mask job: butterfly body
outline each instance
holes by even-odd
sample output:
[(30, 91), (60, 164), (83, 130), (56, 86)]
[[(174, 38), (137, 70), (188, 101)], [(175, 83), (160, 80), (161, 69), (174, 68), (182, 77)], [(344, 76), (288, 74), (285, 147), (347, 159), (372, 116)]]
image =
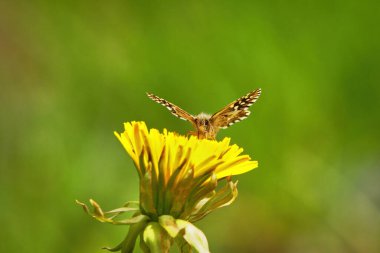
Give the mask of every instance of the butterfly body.
[(216, 135), (220, 129), (224, 129), (246, 118), (250, 114), (249, 107), (257, 100), (261, 93), (261, 89), (257, 89), (238, 99), (234, 101), (214, 114), (212, 115), (204, 113), (201, 113), (195, 116), (192, 115), (179, 107), (168, 101), (150, 93), (147, 93), (148, 97), (154, 101), (164, 106), (174, 115), (184, 120), (189, 121), (193, 125), (196, 130), (189, 133), (197, 136), (200, 139), (210, 139), (214, 140), (216, 137)]
[(194, 125), (197, 131), (195, 132), (189, 132), (194, 135), (195, 135), (200, 139), (215, 139), (215, 137), (219, 129), (210, 122), (212, 115), (204, 113), (200, 113), (194, 117)]

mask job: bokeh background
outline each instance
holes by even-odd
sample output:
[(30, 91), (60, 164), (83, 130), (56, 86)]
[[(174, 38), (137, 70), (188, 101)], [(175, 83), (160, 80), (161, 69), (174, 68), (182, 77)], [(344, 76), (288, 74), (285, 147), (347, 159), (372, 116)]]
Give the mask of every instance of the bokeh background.
[(228, 136), (261, 164), (258, 169), (238, 177), (240, 196), (234, 204), (215, 212), (197, 224), (207, 235), (212, 252), (284, 252), (288, 253), (347, 252), (380, 252), (380, 64), (379, 9), (376, 1), (274, 1), (0, 1), (0, 107), (1, 115), (0, 142), (1, 252), (104, 252), (100, 247), (116, 245), (124, 236), (128, 227), (101, 224), (85, 215), (73, 200), (95, 198), (106, 210), (118, 207), (126, 201), (138, 199), (138, 178), (130, 160), (113, 134), (114, 130), (121, 131), (123, 121), (144, 120), (151, 127), (185, 133), (192, 127), (169, 114), (165, 109), (147, 98), (144, 92), (152, 92), (177, 104), (194, 114), (204, 111), (211, 113), (259, 86), (264, 90), (248, 119), (221, 132), (219, 137)]

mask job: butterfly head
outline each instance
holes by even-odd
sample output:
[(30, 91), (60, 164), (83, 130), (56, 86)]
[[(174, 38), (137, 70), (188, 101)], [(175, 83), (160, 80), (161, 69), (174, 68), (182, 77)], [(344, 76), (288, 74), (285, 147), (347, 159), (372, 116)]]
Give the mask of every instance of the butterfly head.
[(195, 117), (195, 121), (198, 131), (205, 132), (209, 132), (212, 127), (210, 121), (211, 115), (203, 113), (201, 113)]

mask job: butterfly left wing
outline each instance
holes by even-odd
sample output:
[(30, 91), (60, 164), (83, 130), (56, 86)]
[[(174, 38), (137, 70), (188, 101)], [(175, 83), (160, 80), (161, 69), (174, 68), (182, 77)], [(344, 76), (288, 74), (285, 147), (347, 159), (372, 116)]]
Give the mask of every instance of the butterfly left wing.
[(154, 101), (162, 105), (168, 109), (173, 115), (181, 119), (189, 121), (194, 125), (196, 125), (194, 116), (177, 106), (170, 102), (151, 93), (147, 93), (147, 96)]
[(219, 128), (226, 128), (248, 117), (250, 113), (249, 108), (252, 104), (256, 102), (259, 97), (261, 93), (261, 89), (257, 89), (234, 101), (216, 113), (211, 116), (210, 121), (213, 126)]

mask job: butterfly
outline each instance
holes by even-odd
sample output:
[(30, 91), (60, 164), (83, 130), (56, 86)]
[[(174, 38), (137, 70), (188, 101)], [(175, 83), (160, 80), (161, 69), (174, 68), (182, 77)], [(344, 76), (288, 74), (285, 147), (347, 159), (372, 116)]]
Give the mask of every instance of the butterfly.
[(248, 110), (251, 105), (256, 102), (259, 97), (261, 93), (261, 89), (259, 88), (234, 101), (212, 115), (204, 113), (201, 113), (195, 116), (189, 113), (177, 106), (170, 102), (151, 93), (147, 93), (147, 96), (154, 101), (164, 106), (174, 115), (179, 118), (190, 122), (194, 127), (196, 131), (192, 131), (189, 133), (196, 136), (200, 139), (206, 139), (215, 140), (217, 134), (220, 129), (224, 129), (248, 117), (252, 113)]

